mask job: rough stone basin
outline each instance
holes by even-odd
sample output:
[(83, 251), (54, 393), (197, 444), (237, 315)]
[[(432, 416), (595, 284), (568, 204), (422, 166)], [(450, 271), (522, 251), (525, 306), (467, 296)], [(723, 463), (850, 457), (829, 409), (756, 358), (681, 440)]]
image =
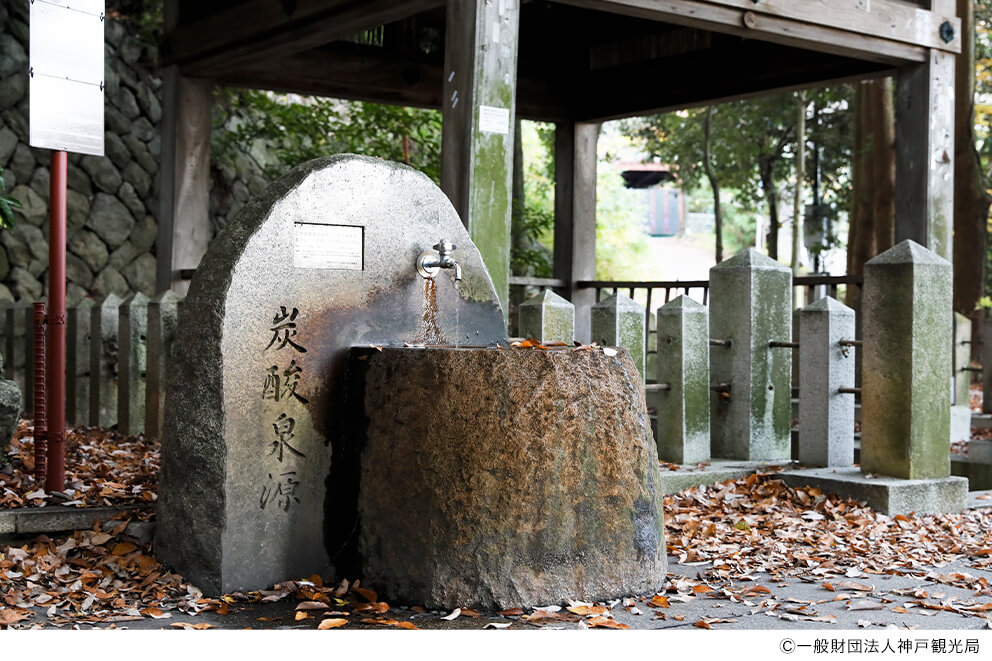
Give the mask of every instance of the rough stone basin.
[(358, 509), (360, 524), (358, 543), (365, 577), (393, 602), (448, 608), (467, 606), (504, 608), (555, 603), (568, 599), (599, 600), (655, 591), (666, 582), (666, 562), (661, 491), (657, 475), (657, 456), (637, 370), (625, 351), (609, 357), (601, 351), (419, 348), (388, 348), (363, 352), (356, 363), (364, 374), (364, 402), (367, 430), (362, 451)]

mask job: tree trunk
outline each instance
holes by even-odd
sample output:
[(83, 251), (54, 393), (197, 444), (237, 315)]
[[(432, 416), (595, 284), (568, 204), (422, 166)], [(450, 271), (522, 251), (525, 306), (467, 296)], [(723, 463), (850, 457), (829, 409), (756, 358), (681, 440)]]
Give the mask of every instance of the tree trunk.
[[(853, 275), (862, 273), (864, 264), (872, 255), (874, 240), (873, 214), (874, 206), (872, 191), (873, 185), (873, 161), (871, 111), (868, 96), (867, 82), (856, 85), (854, 146), (852, 156), (852, 206), (850, 214), (848, 245), (847, 273)], [(857, 287), (848, 287), (845, 302), (848, 306), (857, 308), (859, 304)]]
[(872, 146), (873, 216), (874, 242), (872, 255), (881, 253), (894, 245), (895, 185), (895, 138), (893, 82), (891, 77), (872, 82), (868, 90), (870, 119), (872, 131)]
[(769, 211), (769, 226), (767, 236), (767, 254), (773, 259), (778, 259), (779, 220), (778, 215), (778, 197), (773, 178), (773, 158), (768, 156), (760, 156), (759, 161), (759, 172)]
[(804, 92), (799, 92), (796, 97), (797, 103), (797, 118), (796, 132), (797, 148), (795, 158), (795, 175), (796, 181), (793, 204), (792, 241), (791, 267), (794, 276), (799, 275), (799, 255), (802, 242), (803, 216), (802, 193), (805, 180), (805, 151), (806, 129), (806, 98)]
[(704, 126), (703, 161), (705, 173), (711, 186), (714, 206), (715, 232), (715, 261), (720, 264), (723, 260), (722, 214), (720, 196), (720, 186), (710, 159), (711, 127), (711, 118), (713, 111), (713, 106), (709, 106), (705, 115)]
[(954, 310), (971, 316), (984, 289), (984, 273), (986, 257), (986, 236), (990, 199), (984, 189), (979, 159), (975, 146), (973, 123), (975, 82), (974, 21), (974, 5), (972, 0), (958, 0), (957, 7), (962, 29), (962, 53), (956, 60), (955, 83), (955, 150), (954, 241), (953, 250), (954, 272)]

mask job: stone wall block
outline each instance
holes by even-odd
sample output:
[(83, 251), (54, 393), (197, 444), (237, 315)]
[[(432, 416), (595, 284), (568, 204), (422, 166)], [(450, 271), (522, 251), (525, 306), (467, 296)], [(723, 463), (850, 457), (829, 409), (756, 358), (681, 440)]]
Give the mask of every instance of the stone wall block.
[(156, 282), (156, 258), (149, 253), (143, 253), (123, 269), (121, 273), (127, 281), (132, 291), (143, 292), (147, 294), (153, 294)]
[(106, 157), (110, 159), (114, 166), (119, 170), (125, 167), (131, 160), (131, 156), (130, 151), (122, 139), (116, 133), (109, 131), (105, 131), (104, 140)]
[(25, 143), (21, 143), (16, 148), (9, 162), (8, 167), (14, 174), (19, 182), (27, 183), (32, 175), (36, 165), (35, 161), (30, 149)]
[(112, 293), (122, 296), (126, 296), (130, 291), (128, 283), (118, 270), (108, 264), (94, 279), (92, 287), (94, 293), (104, 295)]
[(129, 210), (116, 197), (98, 192), (93, 203), (87, 225), (94, 232), (105, 242), (110, 249), (115, 249), (126, 240), (134, 226), (135, 221)]
[(99, 190), (112, 195), (116, 193), (123, 181), (120, 173), (114, 166), (110, 159), (106, 157), (102, 157), (86, 155), (80, 159), (80, 166), (90, 177), (93, 183)]
[(77, 284), (85, 289), (89, 289), (92, 285), (94, 278), (92, 272), (83, 260), (74, 254), (68, 253), (66, 261), (67, 270), (66, 275), (68, 281)]
[(950, 386), (952, 367), (952, 265), (937, 254), (910, 240), (906, 240), (865, 263), (862, 310), (864, 330), (862, 412), (861, 471), (908, 479), (931, 479), (948, 477), (950, 473)]
[(541, 342), (556, 341), (571, 345), (574, 339), (575, 308), (573, 304), (549, 289), (545, 289), (540, 293), (527, 300), (519, 306), (519, 333), (520, 337), (537, 339)]
[(82, 228), (68, 233), (68, 251), (77, 256), (94, 272), (99, 272), (108, 262), (109, 254), (105, 243), (92, 231)]

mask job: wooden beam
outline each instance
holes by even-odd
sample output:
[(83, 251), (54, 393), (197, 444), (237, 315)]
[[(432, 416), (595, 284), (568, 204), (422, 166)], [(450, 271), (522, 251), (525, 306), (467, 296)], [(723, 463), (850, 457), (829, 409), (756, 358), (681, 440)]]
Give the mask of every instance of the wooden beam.
[[(930, 33), (934, 32), (938, 40), (943, 19), (939, 16), (918, 8), (917, 33), (902, 24), (887, 32), (872, 23), (867, 27), (849, 12), (833, 17), (833, 5), (820, 0), (762, 0), (759, 4), (749, 0), (554, 0), (564, 4), (709, 30), (829, 53), (891, 64), (925, 61), (928, 46), (933, 40)], [(952, 15), (947, 19), (956, 34), (949, 44), (941, 42), (941, 46), (952, 53), (960, 50), (960, 21)], [(877, 0), (869, 6), (889, 8), (906, 6), (893, 0)], [(808, 11), (815, 5), (817, 10), (808, 15), (793, 10), (800, 5)], [(861, 19), (878, 14), (862, 12)], [(767, 12), (767, 6), (773, 6), (778, 13)], [(848, 0), (843, 3), (869, 5)], [(882, 36), (879, 32), (897, 37)]]
[(460, 215), (488, 268), (505, 314), (508, 310), (510, 265), (510, 220), (512, 189), (513, 137), (516, 90), (516, 72), (520, 9), (519, 0), (447, 0), (444, 82), (442, 101), (442, 159), (441, 186)]
[(954, 138), (954, 56), (934, 49), (926, 63), (900, 68), (897, 88), (896, 111), (896, 212), (895, 241), (911, 239), (927, 247), (953, 263)]
[[(576, 104), (578, 118), (584, 121), (604, 121), (630, 116), (650, 114), (804, 88), (819, 85), (882, 75), (892, 72), (893, 68), (875, 63), (839, 58), (826, 54), (787, 48), (766, 42), (744, 41), (735, 48), (726, 48), (589, 74), (578, 86), (585, 91)], [(657, 84), (644, 84), (653, 79)]]
[[(311, 49), (338, 39), (345, 39), (363, 30), (406, 18), (444, 6), (444, 0), (407, 0), (403, 2), (388, 0), (299, 0), (289, 3), (266, 0), (247, 0), (234, 7), (220, 11), (187, 25), (179, 25), (166, 36), (162, 49), (164, 62), (180, 64), (186, 76), (213, 77), (235, 70), (247, 64)], [(292, 4), (293, 10), (285, 11)]]
[[(337, 42), (320, 48), (275, 59), (249, 63), (240, 69), (222, 74), (214, 82), (232, 86), (408, 106), (440, 109), (443, 90), (443, 69), (441, 64), (428, 58), (417, 58), (379, 48), (342, 42)], [(518, 79), (517, 112), (524, 118), (539, 121), (555, 121), (571, 117), (570, 105), (566, 102), (572, 92), (557, 81)]]
[(595, 279), (596, 269), (596, 200), (599, 123), (560, 122), (556, 124), (555, 143), (554, 276), (567, 284), (557, 292), (571, 301), (575, 307), (575, 338), (583, 343), (591, 342), (591, 307), (595, 302), (595, 289), (577, 289), (576, 282)]
[[(952, 6), (949, 11), (930, 10), (913, 3), (894, 0), (792, 0), (705, 0), (709, 4), (749, 11), (758, 16), (769, 16), (837, 29), (899, 42), (958, 53), (961, 49), (960, 22)], [(950, 41), (945, 41), (941, 36), (940, 27), (947, 20), (955, 32)]]
[(170, 289), (184, 296), (190, 283), (180, 275), (181, 271), (196, 268), (206, 250), (210, 237), (209, 212), (209, 182), (212, 85), (210, 81), (189, 79), (182, 76), (176, 66), (162, 68), (163, 93), (162, 146), (161, 156), (159, 210), (156, 250), (157, 263), (156, 290), (162, 292)]

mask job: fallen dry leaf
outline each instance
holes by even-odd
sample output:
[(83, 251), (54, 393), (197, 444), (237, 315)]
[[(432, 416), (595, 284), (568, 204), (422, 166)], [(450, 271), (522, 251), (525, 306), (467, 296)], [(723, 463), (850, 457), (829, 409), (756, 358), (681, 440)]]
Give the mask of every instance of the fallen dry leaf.
[(342, 627), (348, 623), (348, 620), (343, 618), (327, 618), (320, 622), (317, 628), (319, 630), (324, 630)]
[(599, 628), (624, 629), (630, 629), (629, 625), (617, 622), (611, 618), (602, 616), (598, 616), (585, 620), (585, 624), (590, 627)]
[(661, 595), (656, 595), (646, 604), (649, 606), (655, 608), (669, 608), (670, 606), (669, 600), (665, 596)]
[(314, 610), (325, 610), (329, 609), (329, 605), (326, 603), (318, 601), (304, 601), (297, 604), (296, 609), (297, 611)]

